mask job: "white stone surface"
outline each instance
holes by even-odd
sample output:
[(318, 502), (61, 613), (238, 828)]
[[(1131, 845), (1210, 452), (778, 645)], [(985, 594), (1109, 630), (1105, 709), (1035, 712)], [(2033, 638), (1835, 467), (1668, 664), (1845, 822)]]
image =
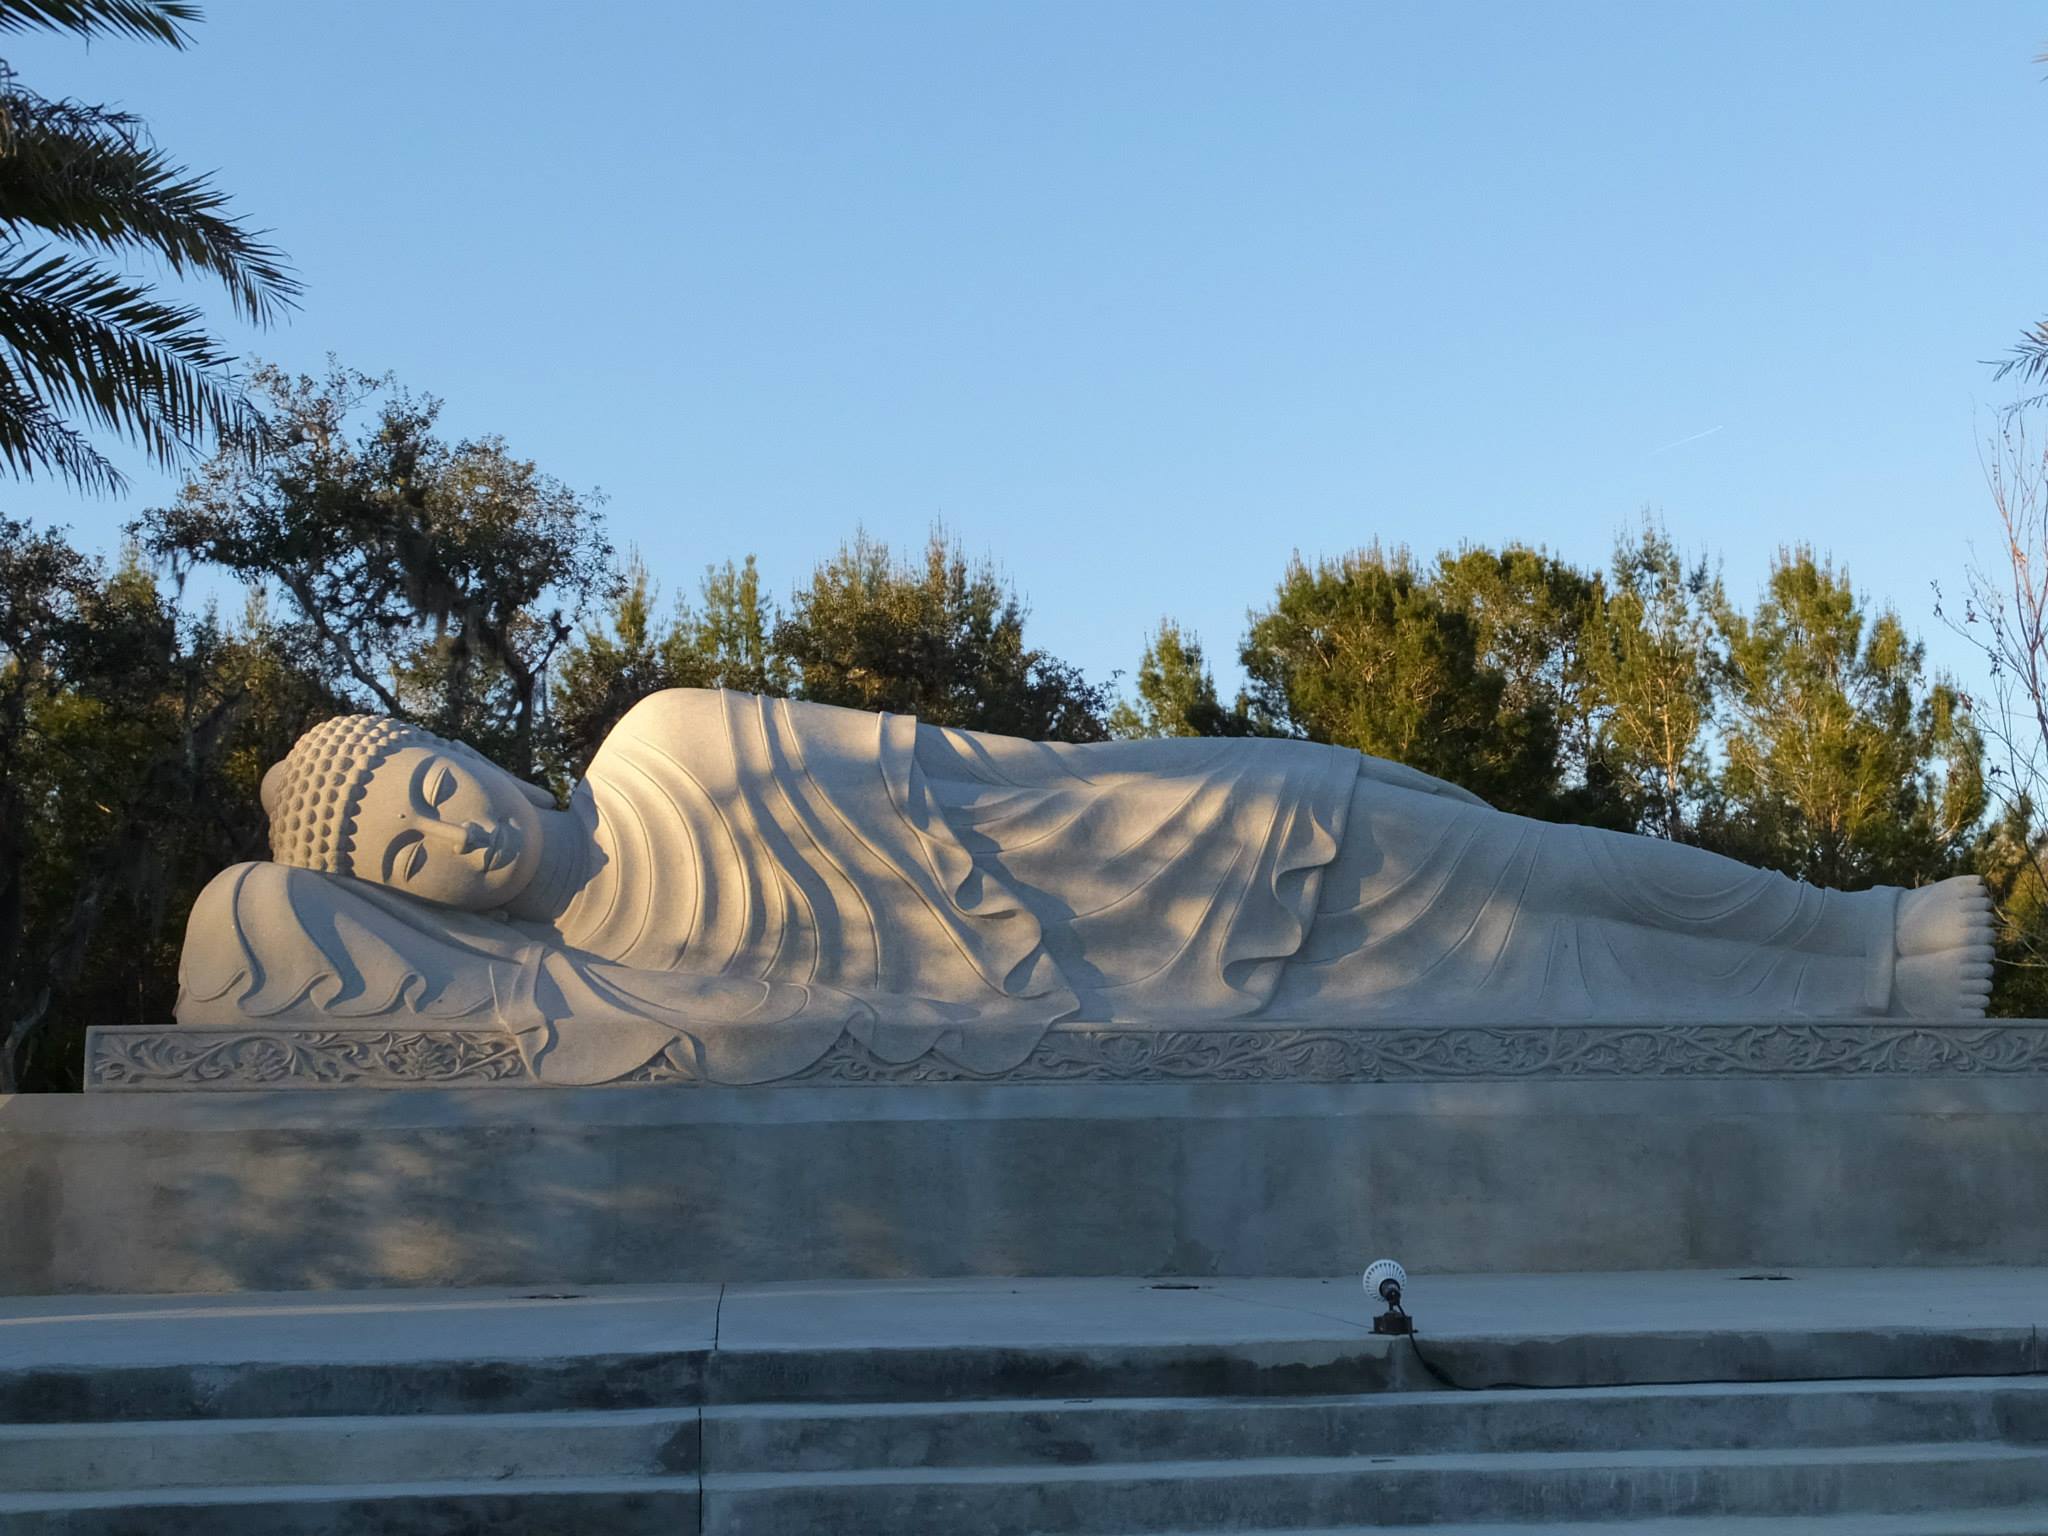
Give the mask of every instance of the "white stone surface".
[(614, 1081), (664, 1062), (702, 1080), (753, 1084), (803, 1072), (846, 1037), (885, 1064), (936, 1058), (959, 1070), (992, 1075), (1023, 1062), (1055, 1022), (1184, 1027), (1238, 1020), (1516, 1019), (1964, 1017), (1981, 1013), (1989, 982), (1989, 905), (1974, 879), (1912, 891), (1826, 892), (1683, 845), (1499, 814), (1448, 783), (1345, 749), (1274, 739), (1041, 744), (921, 725), (913, 719), (702, 690), (669, 690), (636, 705), (601, 749), (565, 812), (457, 744), (372, 716), (318, 726), (264, 781), (276, 861), (225, 870), (195, 905), (184, 950), (178, 1021), (192, 1026), (472, 1024), (500, 1031), (534, 1081), (567, 1085)]

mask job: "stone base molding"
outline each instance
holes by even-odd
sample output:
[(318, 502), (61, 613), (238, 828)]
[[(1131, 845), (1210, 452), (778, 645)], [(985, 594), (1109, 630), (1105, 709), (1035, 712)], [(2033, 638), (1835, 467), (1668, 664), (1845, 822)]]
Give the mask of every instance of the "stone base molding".
[[(1857, 1021), (1398, 1024), (1261, 1023), (1175, 1028), (1075, 1024), (1054, 1026), (1020, 1066), (996, 1075), (957, 1066), (938, 1048), (909, 1061), (888, 1061), (846, 1035), (821, 1059), (775, 1085), (844, 1085), (971, 1082), (1046, 1083), (1292, 1082), (1344, 1084), (1551, 1079), (1669, 1079), (1931, 1076), (2048, 1076), (2048, 1021), (1975, 1019), (1947, 1023), (1877, 1019)], [(93, 1092), (541, 1087), (515, 1036), (494, 1027), (391, 1028), (273, 1025), (256, 1027), (100, 1027), (90, 1031), (85, 1082)], [(707, 1086), (687, 1043), (679, 1043), (609, 1086)]]

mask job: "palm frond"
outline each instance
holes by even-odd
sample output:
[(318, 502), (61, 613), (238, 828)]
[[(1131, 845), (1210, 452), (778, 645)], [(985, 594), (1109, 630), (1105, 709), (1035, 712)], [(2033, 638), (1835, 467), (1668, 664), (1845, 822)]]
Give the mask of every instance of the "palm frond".
[(116, 494), (127, 489), (127, 479), (91, 443), (42, 402), (16, 384), (4, 359), (0, 359), (0, 464), (24, 479), (32, 480), (40, 473), (49, 472), (92, 494)]
[(53, 411), (79, 415), (140, 445), (156, 463), (176, 466), (208, 435), (245, 441), (261, 430), (261, 419), (226, 374), (231, 358), (205, 330), (197, 308), (158, 301), (146, 286), (71, 256), (36, 250), (0, 257), (0, 348), (17, 387)]
[(158, 253), (178, 275), (206, 274), (220, 279), (239, 313), (258, 324), (268, 324), (294, 305), (302, 287), (279, 251), (226, 216), (227, 199), (206, 176), (191, 176), (150, 143), (140, 122), (129, 115), (70, 101), (50, 102), (22, 90), (0, 92), (0, 120), (9, 123), (10, 137), (0, 157), (0, 224), (18, 239), (25, 228), (112, 252), (140, 246)]
[(2012, 349), (2007, 358), (1997, 364), (1993, 378), (2002, 379), (2017, 372), (2028, 383), (2039, 383), (2048, 379), (2048, 320), (2033, 327)]
[(201, 20), (201, 9), (187, 0), (0, 0), (0, 31), (67, 31), (84, 37), (121, 36), (165, 43), (180, 50), (191, 40), (185, 24)]

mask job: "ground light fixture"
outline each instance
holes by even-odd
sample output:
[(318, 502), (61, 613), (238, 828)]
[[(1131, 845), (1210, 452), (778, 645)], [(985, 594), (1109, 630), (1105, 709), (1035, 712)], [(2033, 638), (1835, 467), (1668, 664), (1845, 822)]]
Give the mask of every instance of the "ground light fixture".
[(1413, 1321), (1403, 1309), (1402, 1297), (1407, 1278), (1404, 1268), (1392, 1258), (1382, 1258), (1369, 1265), (1363, 1274), (1363, 1287), (1369, 1295), (1375, 1295), (1387, 1305), (1387, 1310), (1373, 1320), (1373, 1333), (1384, 1335), (1407, 1335), (1413, 1333)]

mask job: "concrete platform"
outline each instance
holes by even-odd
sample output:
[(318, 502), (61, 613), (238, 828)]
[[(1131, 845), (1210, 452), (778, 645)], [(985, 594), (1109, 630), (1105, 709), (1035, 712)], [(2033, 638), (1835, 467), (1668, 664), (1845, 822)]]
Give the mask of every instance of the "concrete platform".
[(253, 1291), (401, 1286), (584, 1288), (594, 1285), (993, 1275), (1282, 1275), (1344, 1271), (1387, 1249), (1424, 1270), (1478, 1272), (2048, 1263), (2048, 1073), (1947, 1072), (1392, 1082), (921, 1083), (822, 1087), (118, 1093), (0, 1099), (0, 1294)]
[[(1026, 1375), (1045, 1396), (1079, 1387), (1130, 1397), (1234, 1368), (1241, 1388), (1265, 1373), (1290, 1392), (1323, 1375), (1351, 1390), (1436, 1389), (1407, 1344), (1370, 1333), (1377, 1305), (1349, 1276), (1173, 1282), (1101, 1278), (597, 1288), (579, 1294), (413, 1291), (189, 1297), (9, 1298), (0, 1301), (0, 1416), (18, 1423), (50, 1417), (61, 1377), (99, 1379), (97, 1411), (71, 1412), (77, 1419), (382, 1411), (386, 1400), (331, 1391), (318, 1403), (262, 1396), (271, 1387), (298, 1392), (306, 1370), (402, 1384), (405, 1404), (451, 1411), (568, 1406), (633, 1408), (801, 1397), (814, 1401), (1014, 1394)], [(1773, 1381), (2048, 1372), (2048, 1268), (1777, 1272), (1777, 1280), (1717, 1272), (1412, 1277), (1409, 1301), (1427, 1357), (1472, 1388), (1533, 1375), (1532, 1387), (1595, 1387), (1654, 1381)], [(161, 1384), (183, 1378), (188, 1395), (175, 1401)]]
[(0, 1303), (0, 1529), (25, 1536), (494, 1531), (961, 1533), (1468, 1529), (1491, 1536), (1543, 1527), (1686, 1536), (1745, 1529), (1928, 1536), (2048, 1531), (2048, 1271), (2037, 1269), (1551, 1275), (1414, 1277), (1420, 1345), (1370, 1334), (1371, 1302), (1352, 1276), (1169, 1283), (1132, 1279), (622, 1287), (553, 1294), (430, 1291), (191, 1297), (19, 1298)]

